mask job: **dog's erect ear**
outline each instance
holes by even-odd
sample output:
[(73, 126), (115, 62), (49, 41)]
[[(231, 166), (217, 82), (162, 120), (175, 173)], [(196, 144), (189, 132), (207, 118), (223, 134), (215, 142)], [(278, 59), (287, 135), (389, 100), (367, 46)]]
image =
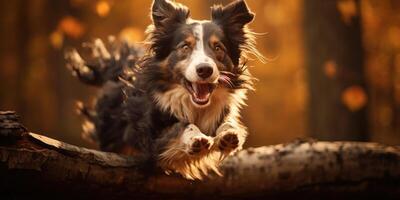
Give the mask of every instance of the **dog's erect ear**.
[(167, 56), (170, 50), (170, 44), (172, 40), (173, 33), (178, 29), (179, 25), (185, 24), (189, 16), (189, 12), (188, 8), (178, 3), (173, 2), (168, 0), (154, 0), (153, 3), (151, 13), (153, 24), (148, 30), (150, 34), (151, 48), (155, 53), (157, 57), (160, 58)]
[(243, 0), (237, 0), (225, 6), (224, 7), (220, 5), (214, 6), (212, 8), (212, 20), (218, 24), (225, 25), (228, 27), (234, 26), (236, 28), (243, 28), (243, 26), (249, 23), (253, 20), (255, 15), (249, 9), (245, 1)]
[(246, 24), (250, 23), (254, 18), (255, 15), (249, 9), (245, 1), (243, 0), (237, 0), (225, 6), (218, 5), (211, 7), (211, 15), (212, 21), (221, 27), (225, 33), (228, 39), (231, 44), (231, 53), (234, 60), (234, 64), (238, 62), (240, 56), (241, 50), (240, 48), (244, 45), (249, 42), (250, 36), (246, 27)]
[(173, 23), (184, 23), (189, 16), (189, 12), (188, 8), (180, 4), (172, 2), (168, 0), (154, 0), (153, 3), (151, 13), (152, 18), (154, 26), (157, 28), (157, 27), (170, 25)]

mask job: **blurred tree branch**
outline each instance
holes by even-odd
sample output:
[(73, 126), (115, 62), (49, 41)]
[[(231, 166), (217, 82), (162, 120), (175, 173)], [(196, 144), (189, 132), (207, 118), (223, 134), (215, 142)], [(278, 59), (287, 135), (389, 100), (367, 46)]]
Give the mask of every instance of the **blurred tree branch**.
[(348, 140), (367, 141), (370, 135), (367, 117), (368, 105), (368, 89), (365, 78), (364, 58), (364, 51), (362, 41), (362, 37), (360, 0), (348, 1), (335, 0), (329, 1), (309, 0), (304, 2), (304, 19), (305, 62), (307, 69), (308, 76), (309, 100), (309, 116), (308, 125), (311, 136), (324, 140)]
[(18, 118), (14, 112), (0, 112), (0, 178), (0, 196), (13, 197), (41, 197), (74, 198), (86, 198), (115, 199), (131, 197), (138, 198), (142, 197), (158, 199), (165, 198), (177, 199), (182, 198), (239, 198), (274, 197), (284, 198), (295, 197), (300, 194), (311, 197), (370, 197), (374, 195), (378, 197), (395, 197), (400, 195), (400, 148), (381, 145), (375, 143), (298, 141), (287, 144), (246, 149), (226, 159), (222, 166), (224, 177), (212, 177), (202, 181), (189, 181), (173, 175), (168, 176), (154, 170), (148, 170), (148, 163), (144, 162), (138, 157), (127, 157), (120, 155), (81, 148), (29, 132), (18, 122)]

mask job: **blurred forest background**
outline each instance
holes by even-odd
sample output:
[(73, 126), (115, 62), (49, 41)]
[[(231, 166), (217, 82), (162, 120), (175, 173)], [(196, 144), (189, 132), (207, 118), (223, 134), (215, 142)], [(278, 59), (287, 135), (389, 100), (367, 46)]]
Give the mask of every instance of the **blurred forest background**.
[[(285, 142), (301, 137), (313, 137), (324, 140), (353, 140), (381, 142), (387, 144), (400, 144), (400, 1), (395, 0), (247, 0), (250, 7), (256, 14), (256, 19), (250, 26), (255, 32), (268, 33), (258, 38), (258, 47), (265, 56), (272, 60), (265, 64), (251, 60), (252, 72), (259, 80), (256, 85), (256, 92), (250, 92), (248, 105), (243, 112), (243, 118), (251, 133), (246, 146), (257, 146)], [(0, 110), (16, 110), (22, 117), (22, 122), (33, 132), (42, 134), (74, 144), (90, 147), (95, 147), (81, 139), (81, 118), (75, 114), (75, 102), (79, 99), (90, 103), (96, 93), (96, 89), (80, 84), (66, 69), (63, 54), (66, 47), (81, 47), (82, 42), (89, 41), (97, 37), (104, 39), (111, 34), (134, 43), (144, 40), (143, 32), (150, 22), (149, 13), (152, 0), (0, 0)], [(208, 19), (210, 15), (210, 5), (215, 4), (227, 4), (229, 0), (177, 0), (190, 7), (193, 19)]]

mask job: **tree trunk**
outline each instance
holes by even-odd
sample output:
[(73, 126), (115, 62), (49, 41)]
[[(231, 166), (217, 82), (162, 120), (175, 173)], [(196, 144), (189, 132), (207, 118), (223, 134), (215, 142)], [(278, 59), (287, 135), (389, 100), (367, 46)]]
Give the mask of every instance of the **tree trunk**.
[(383, 198), (398, 197), (400, 193), (400, 148), (380, 145), (372, 143), (299, 141), (287, 144), (246, 149), (226, 159), (222, 165), (223, 177), (212, 176), (203, 181), (194, 181), (186, 180), (176, 175), (165, 175), (142, 160), (138, 157), (127, 157), (120, 155), (81, 148), (26, 131), (24, 127), (17, 122), (17, 116), (12, 112), (0, 112), (0, 196), (10, 198), (33, 197), (65, 199), (77, 198), (82, 199), (96, 198), (101, 199), (124, 199), (128, 198), (165, 199), (215, 199), (219, 198), (240, 199), (257, 199), (261, 197), (283, 198), (304, 197), (320, 198), (361, 197), (378, 197)]
[(367, 108), (367, 96), (365, 80), (364, 79), (363, 54), (360, 19), (360, 4), (359, 0), (350, 1), (332, 0), (328, 1), (314, 0), (308, 0), (304, 2), (304, 13), (306, 60), (306, 65), (308, 68), (308, 75), (310, 96), (309, 97), (309, 130), (311, 135), (317, 139), (330, 140), (368, 140)]

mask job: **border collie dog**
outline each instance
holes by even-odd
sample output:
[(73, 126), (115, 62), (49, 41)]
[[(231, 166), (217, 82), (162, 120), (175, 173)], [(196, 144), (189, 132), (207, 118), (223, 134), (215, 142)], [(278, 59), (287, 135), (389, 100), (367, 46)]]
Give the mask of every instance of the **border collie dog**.
[(243, 0), (239, 0), (224, 6), (218, 5), (211, 8), (211, 20), (191, 20), (188, 8), (178, 3), (166, 0), (154, 0), (151, 11), (152, 23), (148, 28), (146, 42), (140, 47), (117, 42), (110, 38), (110, 42), (106, 45), (99, 39), (86, 45), (92, 52), (89, 58), (83, 59), (74, 49), (66, 54), (67, 65), (78, 78), (85, 83), (102, 87), (102, 92), (93, 107), (87, 107), (80, 103), (79, 110), (87, 119), (83, 125), (84, 135), (98, 142), (102, 150), (128, 154), (144, 155), (153, 160), (166, 173), (176, 172), (189, 179), (200, 179), (212, 171), (219, 174), (218, 166), (222, 159), (233, 152), (241, 149), (247, 135), (246, 129), (240, 121), (239, 112), (246, 98), (246, 92), (253, 87), (253, 79), (245, 64), (248, 53), (263, 58), (255, 47), (255, 36), (246, 26), (255, 18)]

